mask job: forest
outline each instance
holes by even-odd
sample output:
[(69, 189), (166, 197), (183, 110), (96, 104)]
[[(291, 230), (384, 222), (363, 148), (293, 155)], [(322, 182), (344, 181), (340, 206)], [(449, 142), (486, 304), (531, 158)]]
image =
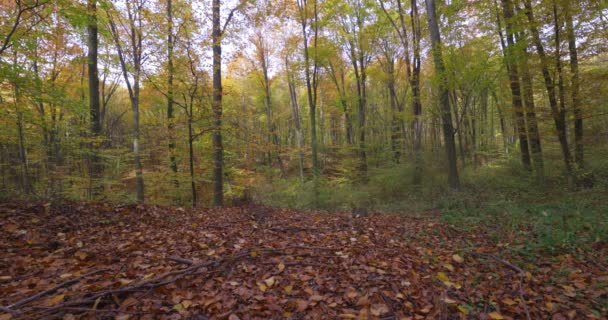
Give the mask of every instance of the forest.
[(0, 320), (27, 319), (602, 319), (608, 318), (608, 5), (605, 0), (55, 0), (0, 0)]

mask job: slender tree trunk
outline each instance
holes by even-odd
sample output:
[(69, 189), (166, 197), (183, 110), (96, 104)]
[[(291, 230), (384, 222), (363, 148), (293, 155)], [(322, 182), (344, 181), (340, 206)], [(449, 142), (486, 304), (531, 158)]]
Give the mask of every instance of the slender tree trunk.
[(420, 42), (421, 36), (419, 16), (416, 0), (411, 0), (411, 15), (412, 33), (413, 51), (412, 76), (410, 82), (412, 89), (412, 109), (414, 118), (412, 123), (412, 127), (414, 138), (414, 170), (413, 181), (414, 185), (422, 185), (422, 130), (422, 109), (420, 87), (421, 57), (420, 59)]
[(194, 170), (194, 158), (193, 143), (194, 137), (193, 139), (192, 116), (192, 107), (190, 110), (188, 117), (188, 134), (189, 156), (189, 165), (191, 189), (192, 207), (197, 207), (197, 195)]
[[(88, 75), (89, 97), (90, 132), (92, 139), (98, 139), (101, 134), (100, 104), (99, 85), (99, 79), (97, 63), (98, 61), (98, 38), (96, 0), (88, 0), (87, 4), (88, 8), (89, 21), (88, 28)], [(90, 160), (91, 164), (90, 171), (90, 176), (92, 180), (91, 191), (91, 197), (97, 197), (101, 191), (99, 187), (99, 180), (102, 176), (103, 166), (99, 154), (99, 142), (95, 141), (92, 146), (92, 154)]]
[(213, 0), (212, 14), (212, 39), (213, 61), (213, 98), (212, 102), (213, 118), (213, 132), (212, 136), (213, 154), (213, 194), (214, 192), (213, 203), (216, 206), (223, 206), (223, 156), (222, 133), (222, 90), (221, 67), (221, 58), (222, 54), (221, 43), (222, 32), (220, 24), (220, 0)]
[(460, 189), (460, 182), (458, 173), (454, 135), (448, 89), (445, 72), (445, 66), (443, 61), (440, 32), (436, 15), (435, 4), (434, 0), (425, 0), (427, 9), (428, 23), (430, 31), (430, 38), (432, 45), (432, 50), (437, 77), (439, 78), (439, 92), (441, 108), (441, 114), (445, 146), (448, 163), (448, 184), (450, 188), (456, 189)]
[[(523, 91), (523, 98), (525, 105), (525, 111), (527, 130), (529, 138), (531, 154), (535, 170), (538, 177), (541, 178), (544, 176), (544, 166), (540, 136), (539, 130), (536, 117), (533, 86), (528, 61), (528, 53), (526, 48), (524, 47), (521, 52), (522, 87)], [(522, 39), (518, 39), (518, 41), (525, 41)]]
[(295, 82), (292, 75), (289, 71), (289, 61), (287, 57), (285, 57), (285, 62), (287, 73), (287, 79), (290, 96), (291, 105), (296, 137), (296, 141), (298, 150), (298, 164), (300, 179), (303, 184), (304, 180), (304, 173), (303, 169), (304, 163), (304, 157), (302, 149), (303, 141), (302, 133), (301, 122), (299, 111), (299, 107), (297, 101), (297, 95), (295, 86)]
[(513, 6), (511, 0), (501, 0), (506, 27), (506, 38), (507, 42), (506, 55), (506, 62), (509, 66), (509, 77), (512, 96), (512, 101), (516, 122), (517, 131), (520, 143), (520, 149), (523, 166), (529, 169), (531, 166), (531, 161), (526, 130), (525, 116), (522, 102), (518, 68), (516, 61), (517, 57), (516, 54), (513, 26)]
[(390, 105), (390, 129), (390, 134), (391, 148), (393, 155), (393, 160), (396, 164), (400, 162), (401, 155), (400, 132), (397, 108), (397, 100), (395, 84), (394, 63), (394, 58), (387, 55), (387, 68), (389, 78), (387, 86), (389, 95)]
[(579, 80), (578, 57), (575, 31), (572, 18), (572, 13), (571, 11), (572, 3), (570, 0), (566, 5), (565, 15), (566, 17), (566, 31), (567, 35), (570, 60), (571, 80), (571, 88), (572, 108), (574, 116), (575, 152), (575, 160), (578, 168), (584, 168), (583, 121), (583, 114), (579, 104), (579, 92), (580, 88)]
[(524, 0), (525, 9), (529, 24), (529, 28), (532, 34), (534, 43), (541, 61), (542, 72), (546, 89), (548, 94), (551, 111), (554, 121), (564, 160), (566, 171), (570, 175), (572, 171), (571, 160), (571, 156), (568, 144), (565, 118), (562, 117), (562, 113), (559, 108), (556, 96), (555, 86), (549, 70), (549, 60), (545, 52), (536, 23), (531, 3), (531, 0)]
[(312, 171), (315, 176), (319, 174), (318, 153), (316, 126), (316, 110), (317, 86), (316, 82), (317, 70), (316, 48), (318, 27), (317, 22), (317, 2), (314, 0), (313, 7), (314, 22), (312, 26), (314, 34), (313, 37), (314, 47), (313, 70), (311, 75), (311, 67), (309, 47), (308, 43), (309, 37), (307, 30), (308, 10), (307, 0), (298, 1), (299, 11), (300, 11), (301, 27), (303, 35), (305, 72), (305, 77), (307, 89), (307, 93), (309, 108), (311, 139), (312, 163)]
[(169, 143), (168, 144), (170, 163), (170, 168), (173, 173), (173, 183), (175, 188), (175, 192), (178, 193), (179, 183), (177, 176), (178, 169), (176, 155), (175, 131), (174, 124), (174, 87), (173, 83), (174, 79), (173, 51), (174, 47), (173, 30), (173, 17), (172, 0), (167, 0), (167, 8), (166, 6), (168, 23), (167, 38), (167, 71), (168, 75), (167, 82), (167, 126)]

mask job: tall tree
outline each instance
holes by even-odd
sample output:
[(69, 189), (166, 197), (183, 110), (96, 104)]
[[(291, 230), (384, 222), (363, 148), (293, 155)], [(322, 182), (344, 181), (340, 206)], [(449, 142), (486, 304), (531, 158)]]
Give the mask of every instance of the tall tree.
[(567, 128), (565, 118), (565, 114), (558, 106), (556, 91), (554, 82), (549, 69), (550, 62), (541, 39), (537, 23), (532, 6), (531, 0), (523, 0), (525, 8), (525, 12), (528, 19), (529, 25), (528, 27), (532, 35), (532, 40), (535, 45), (539, 57), (541, 61), (541, 68), (545, 86), (548, 96), (552, 116), (554, 120), (557, 133), (561, 148), (566, 170), (569, 174), (572, 172), (571, 157), (567, 136)]
[(176, 189), (179, 185), (177, 177), (178, 168), (177, 164), (176, 153), (175, 132), (174, 115), (174, 59), (173, 54), (175, 42), (174, 40), (173, 21), (173, 0), (167, 0), (166, 10), (167, 18), (167, 126), (169, 143), (168, 146), (169, 152), (170, 168), (173, 173), (173, 183)]
[(212, 44), (213, 60), (212, 65), (213, 91), (212, 104), (213, 120), (212, 124), (213, 128), (212, 136), (213, 158), (213, 204), (216, 206), (223, 206), (224, 202), (223, 185), (223, 168), (224, 164), (223, 155), (224, 150), (222, 142), (222, 98), (223, 94), (221, 65), (222, 57), (222, 39), (228, 25), (233, 17), (235, 12), (245, 5), (246, 1), (242, 1), (234, 8), (229, 13), (222, 27), (221, 20), (220, 14), (221, 8), (221, 0), (212, 0)]
[(138, 0), (134, 1), (125, 1), (126, 11), (127, 25), (121, 25), (122, 29), (128, 30), (126, 35), (128, 39), (126, 47), (121, 39), (124, 36), (118, 31), (117, 22), (123, 20), (114, 14), (111, 8), (107, 10), (109, 18), (110, 29), (115, 43), (118, 56), (123, 76), (128, 90), (133, 118), (132, 138), (133, 144), (134, 163), (136, 180), (136, 196), (138, 202), (144, 203), (144, 182), (140, 146), (140, 114), (139, 110), (140, 94), (140, 85), (144, 55), (143, 41), (145, 0)]
[(532, 81), (532, 77), (530, 69), (527, 47), (527, 40), (523, 32), (517, 36), (517, 41), (522, 43), (525, 45), (521, 45), (520, 58), (523, 99), (525, 106), (525, 112), (526, 126), (533, 165), (535, 169), (538, 178), (542, 178), (544, 174), (544, 165), (540, 135), (535, 109), (534, 92), (534, 87)]
[[(422, 178), (421, 174), (422, 156), (422, 109), (420, 93), (420, 75), (421, 69), (420, 46), (421, 33), (420, 22), (417, 4), (417, 0), (411, 0), (410, 19), (410, 23), (411, 31), (408, 30), (407, 17), (404, 6), (401, 0), (395, 0), (396, 7), (397, 19), (393, 18), (392, 14), (385, 5), (383, 0), (379, 0), (380, 6), (393, 27), (397, 31), (403, 50), (406, 66), (406, 77), (410, 84), (412, 91), (412, 107), (413, 119), (412, 124), (414, 155), (414, 172), (413, 183), (417, 185), (421, 184)], [(410, 36), (413, 49), (413, 55), (410, 54)]]
[(521, 87), (520, 85), (515, 44), (515, 35), (513, 29), (513, 20), (514, 16), (512, 0), (501, 0), (506, 27), (506, 38), (507, 42), (506, 53), (506, 62), (509, 66), (508, 68), (511, 92), (512, 94), (512, 103), (515, 116), (518, 135), (520, 143), (520, 151), (523, 165), (527, 168), (531, 168), (531, 160), (529, 150), (525, 119), (521, 94)]
[(581, 109), (579, 96), (580, 86), (578, 62), (578, 52), (576, 42), (576, 34), (572, 16), (572, 11), (573, 1), (567, 1), (565, 5), (564, 11), (566, 23), (566, 31), (567, 35), (570, 60), (571, 82), (571, 101), (574, 118), (574, 131), (575, 157), (575, 161), (579, 168), (584, 168), (584, 152), (583, 137), (584, 133), (583, 128), (583, 114)]
[(432, 45), (432, 51), (436, 75), (438, 79), (438, 91), (440, 102), (442, 123), (445, 148), (448, 164), (448, 186), (455, 189), (460, 189), (460, 182), (458, 173), (455, 142), (454, 137), (454, 130), (450, 105), (448, 87), (445, 66), (443, 59), (441, 37), (438, 22), (436, 15), (435, 0), (425, 0), (427, 13), (428, 23), (430, 31), (430, 38)]
[[(88, 0), (87, 4), (89, 19), (87, 30), (88, 40), (88, 73), (89, 95), (90, 134), (95, 140), (101, 135), (100, 101), (99, 86), (98, 63), (98, 36), (96, 0)], [(94, 142), (94, 150), (92, 150), (91, 163), (91, 176), (93, 180), (97, 180), (101, 177), (103, 168), (98, 153), (99, 142)], [(94, 181), (94, 186), (91, 186), (91, 196), (97, 196), (97, 187), (98, 181)]]
[[(311, 144), (312, 172), (315, 179), (320, 174), (318, 160), (317, 128), (316, 119), (316, 109), (317, 97), (319, 60), (317, 54), (318, 35), (319, 29), (317, 0), (312, 0), (312, 4), (307, 0), (296, 0), (298, 12), (298, 18), (302, 31), (304, 51), (304, 59), (305, 77), (309, 109), (311, 137)], [(313, 43), (313, 56), (311, 60), (310, 54), (309, 41), (312, 35)]]

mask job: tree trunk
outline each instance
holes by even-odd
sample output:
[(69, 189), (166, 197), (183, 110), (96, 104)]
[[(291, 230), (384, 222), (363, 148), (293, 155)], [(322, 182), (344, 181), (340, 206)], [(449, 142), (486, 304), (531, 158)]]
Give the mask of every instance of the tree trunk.
[(189, 165), (191, 188), (192, 203), (192, 207), (197, 207), (197, 198), (195, 178), (194, 171), (194, 162), (193, 147), (193, 143), (194, 137), (193, 139), (192, 116), (192, 108), (190, 108), (190, 112), (188, 116), (188, 134), (189, 156)]
[[(530, 149), (533, 163), (537, 176), (541, 179), (544, 175), (544, 166), (540, 136), (535, 109), (534, 94), (531, 74), (530, 73), (528, 61), (528, 54), (527, 49), (523, 46), (521, 53), (522, 86), (523, 92), (523, 98), (525, 106), (525, 113), (527, 129), (530, 145)], [(519, 37), (518, 38), (518, 42), (525, 41)]]
[(318, 28), (317, 17), (317, 2), (314, 0), (313, 8), (314, 12), (313, 32), (314, 54), (312, 76), (310, 68), (311, 68), (309, 48), (308, 44), (309, 36), (307, 30), (307, 21), (308, 17), (307, 10), (307, 1), (303, 0), (302, 2), (298, 1), (298, 5), (300, 13), (301, 25), (303, 36), (305, 72), (305, 77), (307, 89), (307, 94), (309, 107), (310, 125), (311, 135), (312, 167), (313, 175), (317, 176), (319, 174), (318, 153), (316, 126), (316, 118), (317, 78), (318, 61), (316, 57), (317, 53), (316, 49)]
[(520, 149), (522, 161), (525, 168), (529, 169), (531, 166), (531, 161), (526, 130), (525, 116), (522, 102), (518, 68), (516, 61), (516, 56), (513, 26), (513, 6), (510, 0), (501, 0), (506, 27), (506, 38), (507, 42), (506, 55), (506, 62), (509, 66), (508, 70), (509, 74), (510, 85), (512, 96), (512, 101), (516, 122), (517, 131), (520, 143)]
[(578, 56), (576, 44), (576, 38), (575, 31), (572, 19), (572, 13), (571, 11), (572, 3), (568, 2), (566, 5), (565, 16), (566, 14), (566, 31), (567, 35), (570, 60), (571, 80), (571, 90), (572, 108), (574, 116), (574, 130), (575, 137), (574, 141), (575, 145), (575, 160), (578, 168), (584, 168), (583, 122), (583, 115), (579, 103), (579, 92), (580, 88), (579, 81)]
[(421, 36), (419, 16), (416, 0), (411, 0), (411, 15), (413, 51), (412, 78), (411, 76), (410, 84), (412, 88), (412, 105), (414, 120), (413, 118), (412, 127), (414, 138), (414, 162), (413, 185), (422, 185), (422, 109), (420, 87), (421, 57), (420, 59), (420, 40)]
[(213, 194), (214, 192), (213, 202), (214, 206), (223, 206), (223, 157), (222, 134), (222, 90), (221, 67), (221, 54), (222, 56), (221, 42), (222, 32), (220, 24), (220, 0), (213, 0), (212, 11), (212, 39), (213, 61), (213, 98), (212, 102), (213, 118), (213, 132), (212, 136), (213, 154)]
[(461, 188), (456, 160), (456, 151), (454, 137), (454, 128), (452, 122), (452, 118), (447, 84), (445, 72), (445, 67), (442, 55), (441, 40), (438, 22), (436, 18), (435, 4), (434, 0), (425, 0), (426, 4), (428, 19), (428, 23), (430, 31), (430, 38), (432, 45), (432, 50), (435, 66), (436, 74), (439, 79), (439, 84), (438, 89), (440, 98), (442, 123), (446, 154), (448, 162), (448, 184), (450, 188), (457, 189)]
[(571, 156), (568, 144), (565, 118), (562, 117), (562, 113), (559, 109), (555, 90), (555, 86), (549, 70), (549, 60), (545, 52), (536, 22), (530, 0), (523, 0), (529, 24), (529, 28), (532, 34), (537, 51), (541, 61), (542, 72), (546, 89), (548, 94), (551, 111), (554, 121), (564, 160), (566, 171), (569, 175), (572, 171), (571, 160)]
[(173, 36), (173, 17), (172, 0), (167, 0), (167, 8), (166, 6), (168, 23), (167, 38), (167, 71), (168, 75), (167, 82), (167, 126), (169, 143), (168, 144), (170, 163), (170, 168), (173, 173), (173, 183), (175, 188), (175, 192), (178, 192), (179, 182), (177, 176), (178, 169), (177, 165), (175, 136), (174, 119), (174, 87), (173, 83), (174, 77), (173, 52), (174, 41)]
[[(88, 73), (89, 95), (90, 134), (94, 140), (98, 139), (101, 134), (100, 104), (99, 85), (99, 79), (97, 63), (98, 61), (98, 38), (96, 0), (88, 0), (87, 3), (89, 19), (88, 30)], [(99, 154), (99, 142), (95, 140), (92, 144), (91, 156), (90, 160), (91, 164), (90, 171), (90, 176), (92, 181), (91, 190), (91, 195), (94, 199), (101, 191), (99, 179), (102, 177), (103, 167)]]
[(291, 104), (296, 137), (296, 141), (298, 150), (298, 164), (300, 179), (303, 184), (304, 180), (304, 173), (303, 168), (304, 164), (302, 146), (303, 144), (301, 122), (297, 100), (297, 95), (294, 81), (293, 77), (289, 71), (289, 62), (288, 57), (285, 57), (286, 72)]

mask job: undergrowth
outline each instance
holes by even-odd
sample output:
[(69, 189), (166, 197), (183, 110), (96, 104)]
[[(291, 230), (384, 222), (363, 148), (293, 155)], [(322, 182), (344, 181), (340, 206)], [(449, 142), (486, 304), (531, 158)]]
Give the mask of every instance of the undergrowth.
[(514, 161), (503, 160), (483, 167), (468, 167), (461, 171), (462, 188), (457, 191), (447, 189), (441, 168), (424, 168), (422, 186), (412, 186), (413, 168), (405, 165), (370, 170), (368, 183), (363, 184), (350, 177), (332, 177), (302, 183), (296, 179), (280, 179), (256, 188), (256, 200), (274, 206), (309, 209), (313, 208), (331, 211), (345, 211), (355, 207), (366, 207), (376, 211), (387, 212), (416, 216), (440, 213), (440, 219), (462, 232), (482, 232), (499, 245), (523, 255), (534, 256), (534, 252), (542, 251), (548, 254), (573, 253), (585, 253), (608, 244), (608, 187), (608, 165), (602, 161), (592, 163), (594, 184), (591, 188), (574, 187), (560, 172), (561, 163), (548, 163), (545, 178), (541, 182)]

